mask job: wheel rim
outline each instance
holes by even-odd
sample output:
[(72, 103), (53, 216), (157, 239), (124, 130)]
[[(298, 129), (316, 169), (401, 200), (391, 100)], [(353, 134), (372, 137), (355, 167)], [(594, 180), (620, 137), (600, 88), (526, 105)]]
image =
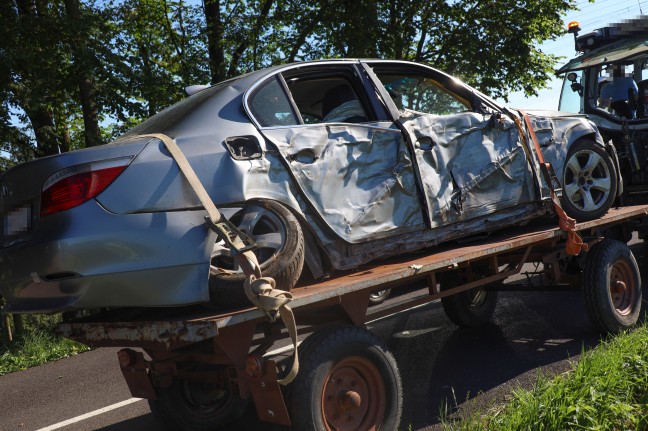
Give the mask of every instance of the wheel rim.
[(386, 409), (386, 398), (384, 382), (380, 373), (376, 366), (366, 358), (354, 356), (346, 358), (335, 364), (327, 377), (322, 393), (322, 408), (323, 421), (328, 431), (364, 431), (377, 430), (383, 420)]
[[(283, 219), (272, 211), (256, 204), (248, 204), (229, 219), (240, 230), (252, 238), (258, 246), (253, 251), (262, 269), (268, 266), (277, 255), (283, 250), (286, 240), (287, 233)], [(243, 273), (233, 258), (230, 250), (223, 241), (218, 241), (214, 246), (211, 257), (211, 274), (232, 274)]]
[(611, 267), (610, 276), (610, 293), (613, 305), (618, 313), (624, 316), (631, 313), (637, 292), (637, 288), (633, 271), (631, 266), (623, 260), (619, 260)]
[(611, 173), (604, 159), (596, 152), (589, 150), (581, 150), (572, 155), (566, 164), (565, 171), (564, 192), (571, 203), (577, 208), (583, 211), (590, 212), (595, 211), (603, 206), (607, 200), (610, 194), (612, 186)]
[(380, 300), (386, 295), (387, 291), (388, 290), (380, 290), (382, 291), (373, 292), (370, 294), (370, 298), (374, 300)]

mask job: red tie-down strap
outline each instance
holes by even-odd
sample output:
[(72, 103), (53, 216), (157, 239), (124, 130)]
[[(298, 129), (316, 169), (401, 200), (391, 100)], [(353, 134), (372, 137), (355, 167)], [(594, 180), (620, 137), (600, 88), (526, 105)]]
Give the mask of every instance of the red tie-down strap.
[[(584, 243), (582, 239), (576, 231), (576, 220), (568, 216), (562, 207), (559, 199), (555, 191), (553, 181), (549, 173), (554, 171), (550, 163), (545, 162), (537, 137), (533, 128), (529, 117), (526, 112), (519, 110), (523, 117), (530, 137), (533, 142), (536, 154), (539, 161), (542, 165), (542, 171), (550, 191), (550, 195), (553, 203), (555, 212), (558, 216), (560, 229), (567, 233), (566, 251), (568, 255), (575, 256), (579, 254), (581, 250), (589, 251), (588, 244)], [(525, 135), (518, 119), (514, 119), (520, 130), (521, 135), (524, 139)]]

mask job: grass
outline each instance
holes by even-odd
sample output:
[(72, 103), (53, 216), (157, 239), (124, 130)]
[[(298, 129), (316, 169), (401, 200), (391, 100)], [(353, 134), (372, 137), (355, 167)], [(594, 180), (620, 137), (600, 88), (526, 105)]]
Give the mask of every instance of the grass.
[(13, 372), (22, 370), (83, 352), (89, 350), (87, 346), (58, 336), (53, 333), (53, 328), (60, 320), (60, 316), (24, 316), (25, 330), (24, 334), (16, 340), (8, 345), (0, 344), (0, 376)]
[(510, 401), (503, 406), (495, 407), (486, 412), (477, 413), (459, 422), (450, 423), (444, 418), (443, 425), (445, 431), (476, 431), (480, 430), (497, 431), (565, 431), (570, 430), (607, 431), (648, 430), (648, 328), (645, 324), (632, 331), (605, 341), (595, 349), (583, 353), (579, 361), (573, 364), (571, 371), (551, 379), (541, 376), (531, 390), (518, 389), (512, 392)]

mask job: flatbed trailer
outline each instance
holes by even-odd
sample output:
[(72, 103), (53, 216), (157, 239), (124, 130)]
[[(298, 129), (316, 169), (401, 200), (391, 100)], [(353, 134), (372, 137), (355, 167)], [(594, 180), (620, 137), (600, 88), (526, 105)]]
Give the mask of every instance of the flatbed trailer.
[[(498, 290), (512, 288), (504, 280), (523, 271), (523, 265), (531, 263), (540, 269), (541, 288), (581, 288), (592, 323), (603, 332), (614, 333), (636, 324), (641, 307), (642, 289), (638, 266), (626, 243), (633, 231), (645, 231), (648, 205), (612, 209), (602, 218), (577, 224), (576, 229), (590, 249), (570, 257), (565, 251), (566, 233), (550, 224), (536, 224), (508, 230), (462, 244), (448, 243), (427, 251), (364, 266), (323, 281), (295, 288), (290, 305), (303, 338), (298, 350), (300, 369), (294, 381), (284, 387), (279, 382), (291, 367), (294, 356), (273, 354), (276, 343), (289, 337), (281, 322), (269, 322), (265, 314), (256, 308), (217, 312), (202, 306), (143, 310), (118, 309), (65, 322), (57, 328), (62, 335), (95, 347), (112, 346), (125, 347), (118, 352), (119, 365), (134, 397), (148, 398), (153, 414), (183, 430), (219, 429), (240, 417), (249, 401), (253, 400), (260, 420), (289, 426), (297, 430), (347, 430), (398, 429), (402, 406), (402, 389), (397, 364), (386, 346), (365, 328), (367, 322), (440, 299), (448, 317), (459, 326), (475, 326), (486, 322), (492, 315)], [(368, 307), (370, 293), (409, 285), (419, 283), (426, 288), (404, 299), (396, 298), (374, 307)], [(518, 288), (531, 288), (526, 283)]]

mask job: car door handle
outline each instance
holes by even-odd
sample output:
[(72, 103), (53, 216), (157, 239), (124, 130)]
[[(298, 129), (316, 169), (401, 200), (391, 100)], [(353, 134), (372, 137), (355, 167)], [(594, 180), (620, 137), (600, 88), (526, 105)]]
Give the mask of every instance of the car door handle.
[(423, 151), (431, 151), (432, 149), (436, 144), (430, 137), (423, 137), (418, 139), (417, 144), (418, 144), (418, 148)]

